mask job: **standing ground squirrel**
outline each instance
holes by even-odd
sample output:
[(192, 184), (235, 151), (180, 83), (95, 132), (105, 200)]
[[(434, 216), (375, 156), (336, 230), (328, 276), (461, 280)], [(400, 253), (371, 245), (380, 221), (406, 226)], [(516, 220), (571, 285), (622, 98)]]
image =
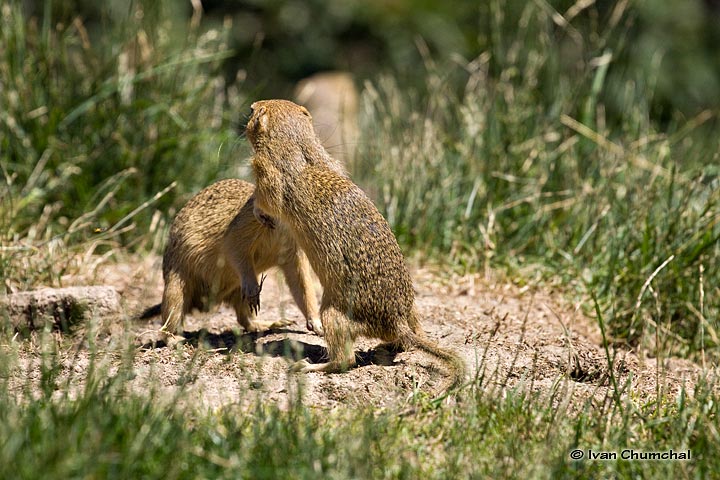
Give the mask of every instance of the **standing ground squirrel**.
[(288, 226), (319, 278), (323, 287), (320, 316), (329, 353), (329, 363), (312, 364), (305, 360), (294, 365), (294, 370), (336, 372), (356, 365), (353, 342), (360, 335), (379, 339), (404, 349), (416, 346), (440, 358), (451, 367), (453, 378), (451, 386), (457, 386), (464, 377), (464, 361), (454, 353), (440, 348), (426, 337), (419, 323), (414, 303), (413, 285), (400, 248), (387, 222), (364, 192), (345, 176), (328, 167), (328, 155), (314, 132), (310, 114), (305, 108), (285, 100), (255, 101), (246, 129), (246, 134), (254, 150), (252, 166), (256, 178), (255, 215), (270, 215)]
[[(253, 318), (258, 311), (261, 286), (257, 275), (275, 265), (281, 268), (294, 299), (307, 321), (307, 329), (323, 334), (318, 315), (317, 301), (312, 287), (310, 269), (307, 258), (282, 222), (270, 229), (262, 225), (254, 216), (254, 185), (241, 180), (229, 179), (216, 182), (198, 193), (179, 211), (172, 223), (163, 260), (164, 289), (161, 307), (164, 332), (174, 335), (182, 323), (185, 315), (193, 308), (206, 309), (209, 300), (225, 301), (234, 308), (240, 325), (248, 332), (258, 332), (287, 325), (289, 321), (260, 321)], [(151, 316), (157, 307), (150, 307), (142, 317)]]

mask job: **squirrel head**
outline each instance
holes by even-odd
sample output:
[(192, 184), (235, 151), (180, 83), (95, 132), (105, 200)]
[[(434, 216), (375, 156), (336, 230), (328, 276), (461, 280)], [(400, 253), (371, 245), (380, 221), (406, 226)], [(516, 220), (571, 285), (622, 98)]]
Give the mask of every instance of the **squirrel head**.
[(261, 169), (271, 164), (280, 171), (296, 171), (305, 165), (314, 164), (321, 164), (344, 176), (347, 175), (342, 164), (330, 156), (324, 148), (314, 129), (311, 115), (306, 108), (287, 100), (263, 100), (255, 102), (251, 105), (251, 115), (246, 126), (246, 135), (250, 142), (255, 153), (252, 163), (256, 169)]
[(251, 115), (246, 127), (246, 135), (256, 152), (274, 146), (278, 146), (279, 142), (301, 144), (305, 142), (310, 138), (316, 138), (312, 123), (312, 118), (308, 110), (304, 107), (287, 100), (263, 100), (255, 102), (251, 105)]

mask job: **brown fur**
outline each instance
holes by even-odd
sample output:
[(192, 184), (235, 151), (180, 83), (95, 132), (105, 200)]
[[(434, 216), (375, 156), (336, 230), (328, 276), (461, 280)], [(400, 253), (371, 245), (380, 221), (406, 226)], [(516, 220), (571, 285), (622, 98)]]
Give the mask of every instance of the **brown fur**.
[(285, 226), (279, 224), (273, 229), (264, 227), (254, 216), (254, 185), (241, 180), (229, 179), (216, 182), (195, 195), (177, 214), (171, 226), (163, 261), (163, 274), (165, 285), (161, 307), (164, 331), (174, 335), (183, 322), (185, 314), (193, 308), (204, 309), (210, 300), (224, 301), (234, 308), (240, 325), (248, 332), (256, 332), (287, 325), (287, 321), (260, 321), (253, 318), (258, 309), (261, 285), (258, 281), (258, 274), (274, 266), (280, 266), (296, 303), (307, 320), (307, 328), (321, 334), (317, 302), (312, 286), (309, 266), (305, 254), (301, 251)]
[(354, 341), (358, 335), (377, 338), (403, 348), (416, 346), (444, 360), (452, 369), (454, 386), (464, 377), (464, 363), (456, 354), (442, 349), (425, 337), (415, 308), (412, 282), (400, 248), (387, 222), (362, 190), (346, 177), (328, 167), (327, 154), (313, 130), (310, 113), (304, 108), (286, 100), (256, 101), (246, 131), (255, 153), (252, 164), (256, 179), (256, 208), (286, 224), (307, 256), (323, 287), (320, 316), (330, 357), (329, 363), (314, 365), (303, 361), (296, 368), (303, 371), (340, 371), (355, 365)]

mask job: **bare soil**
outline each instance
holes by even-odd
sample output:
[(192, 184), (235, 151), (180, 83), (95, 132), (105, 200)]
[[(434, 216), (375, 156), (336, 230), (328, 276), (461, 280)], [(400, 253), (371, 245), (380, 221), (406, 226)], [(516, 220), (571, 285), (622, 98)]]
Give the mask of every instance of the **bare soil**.
[[(259, 317), (266, 319), (290, 319), (292, 323), (281, 330), (260, 334), (243, 334), (230, 309), (223, 305), (206, 313), (193, 312), (184, 325), (185, 342), (172, 348), (152, 342), (161, 323), (159, 316), (148, 321), (132, 320), (140, 310), (160, 302), (162, 287), (160, 258), (149, 258), (101, 265), (92, 272), (64, 278), (64, 285), (109, 285), (116, 288), (122, 299), (122, 314), (103, 320), (90, 336), (112, 375), (122, 360), (122, 345), (130, 340), (142, 345), (133, 358), (133, 386), (142, 392), (151, 389), (170, 396), (184, 389), (190, 394), (178, 397), (208, 409), (249, 402), (257, 398), (286, 407), (299, 391), (305, 404), (328, 409), (338, 405), (388, 407), (400, 405), (414, 395), (435, 395), (447, 383), (447, 369), (435, 358), (420, 351), (390, 352), (378, 347), (378, 340), (361, 339), (355, 345), (359, 366), (343, 374), (290, 374), (287, 369), (293, 361), (306, 357), (317, 363), (325, 354), (323, 339), (305, 330), (305, 321), (290, 296), (280, 273), (271, 271), (263, 287)], [(687, 360), (642, 358), (631, 352), (609, 348), (609, 362), (596, 321), (584, 315), (581, 306), (568, 304), (557, 294), (492, 280), (479, 275), (461, 277), (428, 268), (415, 268), (412, 272), (416, 288), (418, 309), (428, 336), (462, 356), (468, 367), (468, 388), (478, 388), (495, 396), (517, 391), (536, 394), (575, 408), (606, 403), (614, 393), (613, 383), (620, 386), (622, 393), (644, 404), (660, 394), (674, 398), (683, 386), (691, 388), (702, 373), (699, 366)], [(70, 383), (80, 388), (90, 364), (91, 350), (86, 333), (57, 334), (65, 378), (77, 379)], [(40, 377), (40, 350), (33, 338), (16, 339), (21, 364), (11, 379), (18, 390)]]

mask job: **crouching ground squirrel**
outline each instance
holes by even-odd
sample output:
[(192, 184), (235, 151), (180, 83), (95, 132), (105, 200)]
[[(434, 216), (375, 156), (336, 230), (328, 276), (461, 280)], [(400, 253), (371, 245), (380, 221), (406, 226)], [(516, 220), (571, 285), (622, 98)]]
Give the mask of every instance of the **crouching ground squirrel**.
[[(269, 228), (259, 222), (254, 215), (254, 185), (241, 180), (229, 179), (216, 182), (198, 193), (179, 211), (172, 223), (163, 260), (164, 291), (160, 308), (162, 316), (164, 333), (174, 335), (182, 323), (186, 314), (193, 308), (206, 309), (209, 300), (225, 302), (234, 308), (239, 323), (247, 332), (258, 332), (287, 325), (289, 321), (261, 321), (254, 318), (259, 308), (260, 285), (258, 275), (271, 267), (279, 266), (282, 270), (294, 300), (307, 320), (307, 329), (323, 334), (319, 319), (317, 301), (312, 287), (310, 269), (307, 258), (282, 222)], [(140, 317), (146, 318), (158, 312), (157, 306), (147, 309)]]
[(256, 215), (268, 215), (287, 225), (301, 248), (306, 254), (323, 287), (320, 316), (329, 355), (329, 363), (311, 364), (306, 359), (294, 365), (293, 370), (335, 372), (354, 366), (356, 362), (353, 345), (358, 335), (381, 339), (403, 349), (415, 346), (440, 358), (450, 367), (453, 377), (451, 387), (459, 384), (464, 377), (464, 361), (454, 353), (443, 349), (425, 337), (416, 312), (412, 282), (400, 248), (387, 222), (364, 192), (350, 180), (327, 166), (329, 156), (314, 132), (310, 114), (305, 108), (285, 100), (256, 101), (245, 131), (254, 151), (252, 166), (256, 179), (255, 203)]

